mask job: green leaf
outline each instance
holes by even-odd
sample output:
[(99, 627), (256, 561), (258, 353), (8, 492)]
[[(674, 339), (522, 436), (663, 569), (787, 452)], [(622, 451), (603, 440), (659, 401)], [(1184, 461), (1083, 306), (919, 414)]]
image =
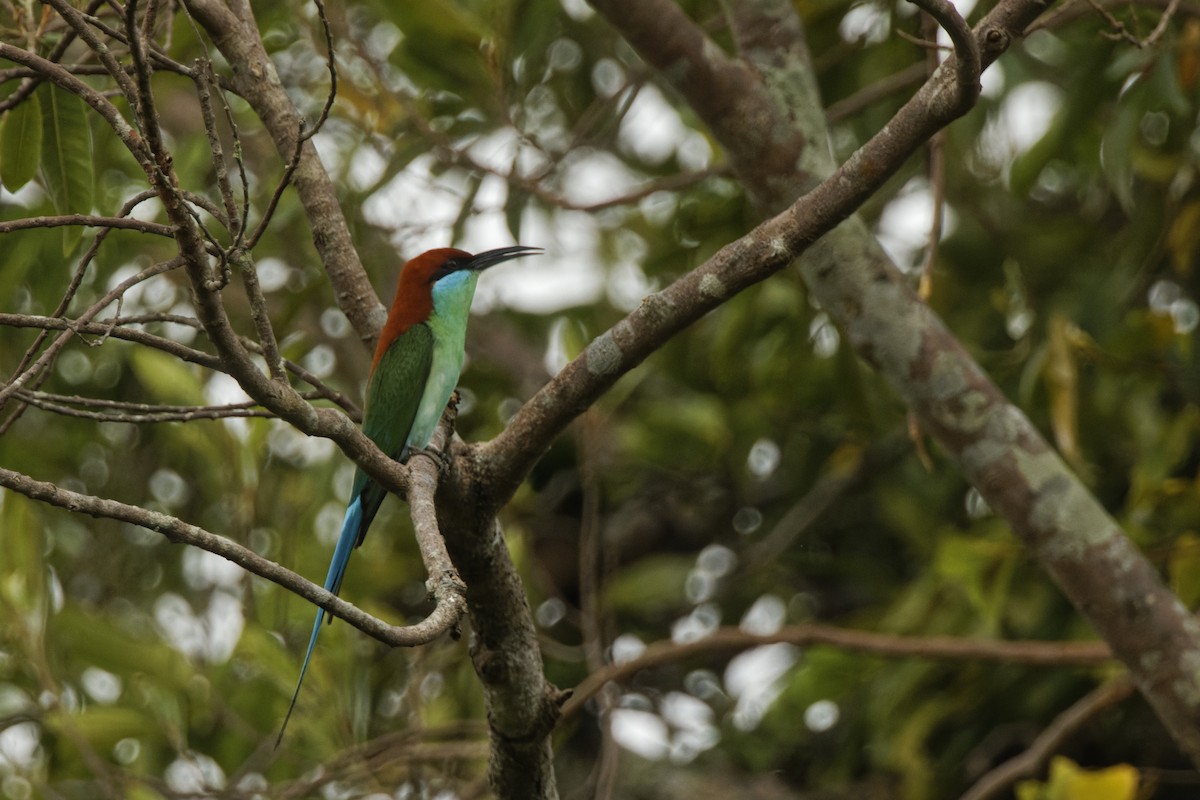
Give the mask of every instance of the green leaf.
[(933, 568), (949, 583), (962, 591), (989, 631), (999, 632), (1006, 603), (1009, 599), (1010, 580), (1020, 558), (997, 526), (992, 537), (981, 537), (980, 532), (988, 526), (982, 522), (970, 536), (944, 535), (936, 552)]
[(530, 197), (529, 192), (515, 186), (510, 186), (508, 192), (505, 204), (505, 217), (508, 228), (515, 240), (519, 241), (521, 234), (521, 225), (523, 213), (528, 204)]
[(11, 492), (0, 506), (0, 551), (5, 554), (0, 570), (0, 599), (11, 608), (23, 613), (40, 613), (44, 610), (45, 590), (45, 544), (42, 524), (35, 514), (35, 502)]
[(10, 191), (17, 191), (30, 181), (36, 173), (41, 153), (43, 136), (42, 112), (37, 92), (8, 112), (0, 126), (0, 182)]
[[(77, 97), (49, 86), (37, 91), (40, 95), (45, 144), (41, 151), (41, 167), (46, 186), (58, 214), (78, 213), (85, 214), (92, 210), (95, 181), (92, 154), (92, 138), (86, 104)], [(77, 226), (63, 227), (64, 255), (68, 255), (76, 246), (82, 237), (83, 229)]]
[(450, 241), (455, 242), (461, 241), (464, 235), (467, 222), (471, 219), (475, 212), (475, 201), (482, 183), (482, 176), (478, 174), (471, 174), (468, 178), (468, 187), (461, 204), (459, 212), (452, 226)]

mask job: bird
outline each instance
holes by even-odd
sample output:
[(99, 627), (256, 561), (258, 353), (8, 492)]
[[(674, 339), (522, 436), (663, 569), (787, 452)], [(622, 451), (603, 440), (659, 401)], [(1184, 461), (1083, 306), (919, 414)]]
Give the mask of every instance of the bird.
[[(459, 378), (465, 355), (465, 337), (469, 314), (479, 275), (483, 270), (509, 260), (542, 252), (541, 248), (516, 245), (474, 254), (456, 248), (437, 248), (412, 258), (403, 266), (393, 302), (376, 346), (366, 391), (363, 431), (382, 451), (403, 464), (413, 451), (426, 449)], [(348, 505), (323, 588), (338, 595), (352, 550), (361, 545), (387, 491), (359, 467), (355, 473)], [(333, 617), (319, 607), (293, 696), (275, 744), (278, 748), (292, 714), (324, 620)]]

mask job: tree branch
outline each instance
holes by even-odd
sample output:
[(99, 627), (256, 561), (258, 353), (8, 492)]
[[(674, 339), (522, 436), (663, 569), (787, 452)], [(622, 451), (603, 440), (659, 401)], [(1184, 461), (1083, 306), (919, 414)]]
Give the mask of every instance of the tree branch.
[[(707, 262), (659, 292), (646, 297), (637, 309), (595, 341), (520, 409), (500, 436), (472, 451), (493, 509), (505, 503), (529, 469), (566, 425), (614, 383), (680, 331), (745, 288), (759, 282), (787, 266), (817, 240), (847, 218), (937, 130), (966, 111), (974, 97), (960, 95), (961, 73), (952, 57), (882, 131), (874, 136), (826, 179), (784, 212), (719, 251)], [(982, 42), (1012, 41), (1010, 35), (985, 23), (977, 34)], [(607, 0), (599, 6), (607, 9), (618, 0)], [(768, 187), (761, 187), (760, 196), (768, 194)], [(705, 52), (706, 64), (714, 58)]]
[(394, 647), (413, 647), (429, 643), (453, 626), (453, 606), (442, 602), (421, 622), (407, 626), (393, 626), (359, 609), (299, 575), (231, 540), (162, 513), (112, 500), (69, 491), (52, 483), (44, 482), (0, 466), (0, 486), (36, 500), (74, 512), (126, 522), (160, 533), (172, 542), (197, 547), (222, 557), (259, 576), (290, 590), (381, 642)]
[[(305, 141), (301, 148), (293, 182), (312, 228), (314, 244), (331, 282), (339, 306), (361, 338), (373, 341), (387, 315), (358, 258), (334, 187), (319, 158), (311, 141)], [(185, 8), (208, 33), (233, 70), (231, 85), (250, 105), (266, 127), (285, 164), (295, 152), (303, 121), (280, 81), (248, 9), (240, 19), (232, 9), (217, 0), (186, 0)]]
[[(102, 311), (114, 302), (118, 301), (129, 288), (152, 277), (180, 267), (182, 263), (182, 259), (172, 259), (146, 268), (117, 285), (95, 302), (76, 320), (77, 324), (88, 324)], [(13, 393), (22, 388), (35, 376), (46, 369), (75, 332), (68, 328), (50, 344), (35, 361), (0, 389), (0, 407)]]
[[(100, 322), (82, 322), (77, 319), (31, 315), (0, 313), (0, 327), (28, 328), (46, 330), (56, 330), (109, 337), (154, 348), (187, 362), (228, 375), (224, 364), (218, 356), (193, 348), (171, 339), (126, 326), (158, 322), (192, 327), (204, 332), (199, 321), (190, 317), (167, 314), (156, 314), (106, 319)], [(307, 399), (326, 399), (336, 404), (355, 421), (361, 421), (362, 410), (343, 393), (334, 389), (300, 365), (285, 359), (284, 366), (293, 375), (312, 386), (314, 391), (303, 395)], [(245, 347), (256, 353), (256, 343), (244, 341)]]
[[(453, 630), (457, 638), (457, 627), (467, 613), (467, 590), (448, 553), (444, 536), (439, 528), (435, 498), (438, 487), (441, 462), (424, 451), (417, 451), (409, 460), (410, 479), (408, 501), (415, 537), (429, 580), (429, 588), (436, 600), (440, 619), (446, 630)], [(444, 452), (452, 437), (458, 402), (457, 393), (451, 400), (428, 446), (432, 450), (438, 453)]]
[(98, 421), (134, 424), (258, 417), (274, 418), (275, 415), (252, 402), (212, 406), (178, 406), (124, 402), (77, 396), (67, 396), (37, 391), (19, 390), (16, 395), (22, 401), (42, 410), (62, 415)]
[(1036, 739), (1030, 747), (985, 774), (959, 800), (988, 800), (998, 796), (1019, 780), (1035, 776), (1071, 736), (1094, 720), (1099, 713), (1127, 699), (1137, 688), (1129, 675), (1125, 674), (1108, 681), (1078, 700), (1058, 716)]
[(562, 711), (563, 719), (571, 718), (608, 683), (624, 681), (644, 670), (709, 655), (728, 655), (765, 645), (786, 643), (798, 646), (827, 645), (844, 650), (893, 658), (917, 658), (960, 661), (992, 661), (1033, 666), (1094, 666), (1111, 660), (1114, 656), (1104, 642), (1057, 642), (974, 640), (945, 636), (923, 637), (902, 636), (849, 629), (816, 623), (784, 626), (774, 634), (765, 635), (748, 633), (736, 627), (724, 627), (703, 638), (687, 643), (659, 642), (648, 645), (640, 655), (622, 663), (609, 665), (588, 675), (573, 691)]
[(558, 718), (560, 705), (567, 697), (546, 681), (536, 632), (525, 588), (513, 563), (500, 525), (494, 516), (482, 514), (478, 494), (479, 486), (460, 471), (470, 463), (457, 458), (439, 492), (438, 521), (454, 563), (465, 580), (473, 632), (471, 648), (472, 663), (483, 687), (491, 745), (488, 779), (497, 797), (548, 800), (557, 798), (550, 734)]
[[(656, 295), (595, 342), (519, 412), (502, 435), (479, 450), (488, 467), (503, 474), (514, 465), (522, 475), (528, 455), (540, 455), (546, 444), (536, 436), (540, 424), (558, 431), (607, 384), (646, 357), (662, 340), (715, 306), (700, 290), (725, 298), (781, 268), (825, 234), (802, 262), (802, 274), (814, 297), (845, 333), (848, 343), (883, 375), (945, 449), (957, 458), (966, 477), (1008, 522), (1066, 594), (1123, 661), (1173, 737), (1192, 761), (1200, 766), (1200, 675), (1190, 666), (1200, 648), (1200, 627), (1162, 582), (1156, 572), (1018, 409), (1011, 405), (930, 310), (920, 303), (857, 218), (833, 230), (933, 132), (965, 111), (975, 93), (964, 93), (966, 72), (952, 55), (883, 129), (828, 178), (784, 212), (720, 252), (705, 265)], [(707, 54), (682, 52), (665, 64), (653, 45), (662, 16), (640, 17), (632, 42), (646, 60), (658, 65), (712, 128), (731, 155), (731, 166), (743, 180), (755, 180), (755, 163), (743, 163), (740, 145), (723, 139), (729, 122), (709, 118), (713, 100), (700, 97), (682, 76), (711, 62)], [(1001, 0), (974, 29), (982, 67), (988, 65), (1017, 40), (1046, 7), (1040, 0)], [(598, 0), (596, 5), (623, 33), (628, 29), (631, 0)], [(764, 14), (794, 18), (790, 5), (776, 0), (758, 0)], [(805, 114), (810, 141), (823, 141), (823, 119)], [(783, 124), (795, 102), (772, 113), (771, 123)], [(750, 197), (767, 198), (771, 186), (761, 183)], [(744, 89), (765, 94), (771, 83)], [(671, 26), (690, 25), (689, 20), (674, 18)]]
[(105, 217), (82, 214), (64, 214), (66, 215), (27, 217), (0, 222), (0, 234), (35, 228), (49, 228), (67, 226), (76, 226), (131, 230), (142, 233), (172, 238), (175, 233), (170, 226), (129, 217)]

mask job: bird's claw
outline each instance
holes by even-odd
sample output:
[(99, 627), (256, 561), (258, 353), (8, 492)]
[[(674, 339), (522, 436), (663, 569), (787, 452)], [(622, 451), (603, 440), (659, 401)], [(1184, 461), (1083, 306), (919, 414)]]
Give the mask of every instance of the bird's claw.
[(413, 448), (409, 456), (420, 454), (429, 458), (434, 462), (438, 469), (439, 475), (443, 477), (449, 473), (452, 459), (449, 453), (429, 446), (420, 448)]

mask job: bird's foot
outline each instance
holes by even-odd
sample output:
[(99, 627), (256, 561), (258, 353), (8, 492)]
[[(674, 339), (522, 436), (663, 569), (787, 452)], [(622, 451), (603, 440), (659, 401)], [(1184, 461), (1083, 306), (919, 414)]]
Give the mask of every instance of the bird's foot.
[(421, 454), (429, 458), (434, 462), (438, 469), (440, 476), (444, 477), (449, 473), (452, 460), (450, 453), (430, 447), (423, 447), (421, 448), (412, 448), (409, 456), (410, 460), (413, 455)]

